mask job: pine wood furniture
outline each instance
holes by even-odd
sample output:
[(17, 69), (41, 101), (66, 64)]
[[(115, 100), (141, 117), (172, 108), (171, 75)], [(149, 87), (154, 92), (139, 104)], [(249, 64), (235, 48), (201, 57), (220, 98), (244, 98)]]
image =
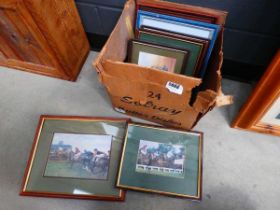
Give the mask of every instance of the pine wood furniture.
[(242, 108), (239, 114), (232, 124), (232, 128), (237, 128), (244, 129), (276, 135), (280, 135), (280, 109), (279, 105), (280, 97), (280, 51), (279, 49), (274, 58), (271, 62), (266, 71), (259, 82), (251, 95), (245, 104)]
[(4, 66), (67, 80), (74, 81), (77, 77), (89, 51), (89, 44), (82, 26), (80, 18), (75, 5), (74, 0), (53, 0), (49, 1), (37, 0), (1, 0), (0, 5), (0, 66)]

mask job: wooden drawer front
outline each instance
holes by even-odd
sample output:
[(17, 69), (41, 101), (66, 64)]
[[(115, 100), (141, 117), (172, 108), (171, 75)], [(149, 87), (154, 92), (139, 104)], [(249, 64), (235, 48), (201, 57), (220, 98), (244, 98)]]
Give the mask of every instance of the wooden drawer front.
[(89, 44), (84, 31), (76, 8), (73, 0), (53, 0), (49, 1), (41, 0), (0, 0), (0, 65), (46, 75), (74, 81), (77, 77), (89, 50)]
[(14, 0), (5, 0), (0, 3), (0, 65), (14, 68), (18, 68), (23, 70), (35, 72), (40, 72), (47, 75), (55, 74), (59, 75), (60, 74), (57, 68), (57, 62), (52, 56), (49, 49), (47, 44), (42, 35), (33, 21), (27, 9), (22, 1)]
[(11, 59), (23, 62), (27, 62), (51, 67), (55, 67), (54, 66), (50, 58), (46, 54), (42, 48), (40, 44), (32, 34), (29, 29), (24, 20), (24, 19), (16, 10), (0, 8), (0, 49), (2, 53), (4, 58)]

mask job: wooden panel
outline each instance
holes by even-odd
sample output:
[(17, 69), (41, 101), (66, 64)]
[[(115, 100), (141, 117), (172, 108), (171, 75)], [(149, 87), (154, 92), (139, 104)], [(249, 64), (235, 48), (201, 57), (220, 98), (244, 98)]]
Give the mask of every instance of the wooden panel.
[(0, 48), (1, 54), (0, 61), (0, 65), (24, 70), (69, 80), (75, 80), (87, 55), (89, 49), (89, 45), (85, 33), (83, 29), (73, 0), (54, 0), (50, 1), (38, 0), (2, 0), (0, 3)]
[(4, 55), (5, 59), (19, 59), (19, 57), (16, 53), (16, 52), (12, 50), (12, 49), (8, 44), (8, 43), (4, 38), (2, 35), (2, 28), (1, 26), (0, 37), (0, 52)]
[[(11, 10), (6, 10), (0, 9), (0, 25), (1, 29), (0, 34), (3, 38), (9, 42), (10, 47), (17, 55), (17, 59), (23, 61), (30, 62), (38, 64), (43, 64), (45, 63), (41, 62), (38, 56), (32, 48), (28, 43), (29, 40), (32, 41), (38, 46), (38, 43), (36, 43), (33, 37), (30, 33), (26, 27), (20, 19), (19, 15), (15, 11)], [(42, 53), (42, 50), (41, 52), (38, 53)]]
[(61, 74), (59, 72), (59, 67), (51, 54), (46, 47), (45, 40), (40, 39), (40, 34), (38, 30), (36, 32), (36, 26), (33, 21), (26, 8), (22, 1), (14, 0), (5, 0), (0, 3), (0, 50), (4, 58), (0, 60), (0, 65), (7, 66), (7, 67), (16, 68), (27, 71), (36, 72), (47, 75), (51, 75), (53, 74), (61, 78)]
[(2, 58), (2, 60), (6, 58), (4, 54), (0, 51), (0, 61)]
[(50, 1), (40, 0), (25, 0), (24, 2), (34, 19), (34, 20), (47, 41), (58, 60), (63, 68), (65, 74), (72, 78), (76, 77), (83, 63), (86, 56), (89, 51), (89, 46), (87, 38), (82, 26), (81, 21), (76, 8), (73, 0), (54, 0)]

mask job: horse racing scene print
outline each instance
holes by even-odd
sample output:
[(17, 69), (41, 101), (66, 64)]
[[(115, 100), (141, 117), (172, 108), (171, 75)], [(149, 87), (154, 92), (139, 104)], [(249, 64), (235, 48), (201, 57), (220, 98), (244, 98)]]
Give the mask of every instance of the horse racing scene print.
[(110, 135), (81, 134), (68, 133), (54, 133), (54, 135), (50, 146), (47, 163), (45, 169), (44, 176), (51, 177), (77, 178), (88, 179), (97, 179), (106, 180), (108, 173), (110, 158), (110, 153), (112, 141), (112, 136)]
[(140, 140), (138, 151), (137, 163), (136, 166), (136, 172), (152, 174), (156, 175), (167, 176), (178, 178), (184, 178), (184, 163), (186, 155), (185, 154), (185, 148), (183, 145), (165, 144), (163, 143), (144, 140)]

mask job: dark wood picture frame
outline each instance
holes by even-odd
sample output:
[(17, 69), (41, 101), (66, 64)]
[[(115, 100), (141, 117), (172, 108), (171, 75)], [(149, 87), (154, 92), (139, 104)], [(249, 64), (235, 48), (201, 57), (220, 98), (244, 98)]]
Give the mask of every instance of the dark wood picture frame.
[(173, 14), (175, 15), (176, 13), (180, 14), (175, 16), (179, 17), (183, 15), (186, 17), (187, 15), (191, 19), (200, 21), (205, 22), (221, 25), (223, 26), (225, 23), (226, 17), (228, 13), (226, 11), (216, 10), (208, 8), (199, 7), (197, 6), (187, 5), (171, 2), (166, 1), (144, 0), (137, 0), (136, 9), (136, 14), (139, 7), (147, 7), (151, 9), (152, 10), (154, 9), (162, 12), (160, 13)]
[(144, 192), (160, 194), (162, 195), (174, 197), (201, 201), (202, 199), (202, 187), (203, 165), (203, 134), (202, 132), (194, 131), (188, 131), (180, 129), (170, 128), (165, 128), (160, 126), (147, 124), (143, 123), (139, 123), (129, 122), (128, 125), (151, 128), (152, 129), (156, 129), (169, 131), (173, 132), (184, 133), (190, 132), (191, 133), (200, 135), (199, 139), (198, 148), (198, 169), (197, 190), (197, 196), (192, 196), (183, 194), (167, 192), (163, 191), (154, 190), (142, 187), (129, 186), (121, 184), (122, 169), (123, 165), (126, 146), (128, 139), (128, 129), (126, 133), (122, 151), (121, 160), (119, 166), (118, 176), (116, 186), (122, 189), (129, 190), (140, 191)]
[(268, 67), (266, 71), (245, 104), (236, 118), (233, 122), (231, 126), (234, 128), (238, 128), (269, 134), (276, 135), (280, 135), (280, 126), (274, 125), (275, 124), (262, 123), (261, 120), (266, 113), (272, 108), (273, 104), (276, 100), (280, 98), (280, 49), (278, 51)]
[(47, 115), (41, 115), (39, 121), (36, 131), (34, 139), (31, 150), (27, 164), (24, 175), (20, 192), (21, 197), (22, 196), (28, 196), (43, 197), (58, 198), (81, 199), (99, 200), (110, 201), (124, 201), (125, 199), (125, 190), (120, 189), (120, 191), (119, 196), (97, 195), (85, 195), (79, 194), (79, 195), (63, 193), (45, 192), (30, 191), (26, 191), (26, 188), (32, 167), (33, 162), (36, 152), (37, 149), (40, 136), (45, 120), (53, 119), (54, 120), (69, 120), (92, 121), (98, 121), (102, 120), (107, 121), (107, 120), (111, 122), (114, 121), (116, 122), (125, 121), (128, 123), (131, 120), (128, 118), (114, 118), (94, 117), (72, 116), (67, 116)]

